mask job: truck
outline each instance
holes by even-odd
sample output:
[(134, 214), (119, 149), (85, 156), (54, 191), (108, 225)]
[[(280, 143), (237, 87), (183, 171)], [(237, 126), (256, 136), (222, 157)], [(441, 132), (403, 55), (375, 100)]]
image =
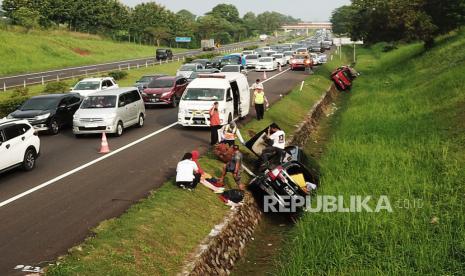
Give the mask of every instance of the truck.
[(179, 103), (178, 119), (178, 123), (185, 127), (210, 127), (210, 120), (209, 111), (215, 102), (219, 104), (218, 108), (220, 115), (220, 123), (223, 125), (244, 117), (249, 113), (251, 103), (249, 85), (246, 77), (242, 73), (228, 72), (205, 75), (200, 75), (189, 84)]
[(266, 41), (268, 37), (266, 34), (261, 34), (259, 37), (260, 41)]
[(201, 40), (201, 47), (203, 51), (211, 51), (215, 49), (215, 43), (214, 39), (203, 39), (205, 40)]

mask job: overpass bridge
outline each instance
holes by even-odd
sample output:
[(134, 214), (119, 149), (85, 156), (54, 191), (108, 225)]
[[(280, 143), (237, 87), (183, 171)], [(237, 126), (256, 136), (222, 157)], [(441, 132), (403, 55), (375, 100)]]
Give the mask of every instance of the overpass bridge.
[(323, 29), (327, 29), (332, 30), (332, 23), (328, 22), (303, 22), (292, 25), (284, 25), (280, 28), (282, 29), (286, 32), (291, 31), (305, 31), (308, 36), (309, 30)]

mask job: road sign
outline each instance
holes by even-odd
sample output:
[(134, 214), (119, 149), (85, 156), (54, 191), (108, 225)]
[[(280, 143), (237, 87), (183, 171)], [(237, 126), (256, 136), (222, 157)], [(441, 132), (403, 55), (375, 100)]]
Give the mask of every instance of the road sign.
[(176, 37), (175, 40), (176, 42), (187, 43), (191, 42), (191, 37)]

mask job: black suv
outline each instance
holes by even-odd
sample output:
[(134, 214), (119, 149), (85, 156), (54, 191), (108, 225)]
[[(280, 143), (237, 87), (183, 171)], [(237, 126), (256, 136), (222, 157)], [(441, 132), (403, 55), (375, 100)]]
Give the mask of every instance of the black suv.
[(27, 100), (15, 111), (9, 114), (7, 118), (14, 119), (24, 119), (29, 121), (36, 131), (47, 131), (53, 135), (58, 134), (59, 130), (64, 126), (72, 126), (73, 116), (76, 111), (79, 107), (82, 99), (79, 94), (71, 93), (66, 94), (52, 94), (33, 97)]
[(171, 59), (173, 58), (173, 54), (171, 49), (157, 49), (156, 52), (156, 59), (159, 60), (166, 60)]

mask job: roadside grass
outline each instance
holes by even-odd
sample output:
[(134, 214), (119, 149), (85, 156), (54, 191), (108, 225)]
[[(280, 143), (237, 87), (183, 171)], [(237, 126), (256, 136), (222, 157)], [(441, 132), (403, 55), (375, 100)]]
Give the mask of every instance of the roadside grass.
[(430, 51), (424, 51), (421, 44), (403, 45), (396, 50), (381, 54), (382, 44), (366, 49), (359, 49), (357, 69), (363, 74), (355, 83), (350, 96), (342, 109), (320, 164), (322, 172), (320, 195), (344, 196), (345, 207), (349, 207), (349, 195), (371, 196), (375, 199), (368, 204), (374, 209), (380, 195), (386, 195), (394, 212), (328, 213), (319, 212), (305, 214), (291, 233), (292, 239), (280, 258), (279, 275), (357, 275), (463, 275), (465, 271), (465, 207), (464, 203), (465, 131), (465, 85), (462, 81), (465, 51), (465, 31), (461, 30), (439, 39), (437, 46)]
[[(228, 210), (216, 195), (201, 185), (192, 192), (183, 191), (174, 186), (172, 178), (160, 188), (152, 192), (149, 197), (132, 206), (127, 212), (120, 217), (103, 222), (91, 232), (95, 234), (80, 245), (69, 250), (69, 254), (58, 260), (56, 264), (47, 267), (46, 275), (174, 275), (179, 273), (185, 261), (189, 259), (193, 251), (206, 236), (214, 225), (220, 222)], [(302, 121), (314, 104), (328, 87), (330, 83), (327, 77), (328, 69), (332, 67), (337, 63), (331, 63), (319, 70), (307, 79), (302, 92), (297, 90), (301, 87), (295, 89), (272, 107), (265, 115), (265, 120), (258, 122), (254, 120), (241, 127), (245, 139), (249, 138), (248, 130), (259, 131), (274, 121), (289, 133), (294, 131), (298, 123)], [(222, 165), (217, 159), (209, 152), (199, 160), (203, 169), (214, 176), (220, 176)], [(229, 173), (225, 182), (229, 188), (233, 188), (233, 180)], [(244, 172), (243, 182), (247, 184), (250, 179)], [(249, 154), (246, 149), (241, 149), (244, 153)]]
[[(32, 31), (28, 33), (13, 31), (0, 30), (0, 58), (2, 66), (0, 66), (0, 76), (18, 73), (32, 72), (99, 63), (143, 57), (154, 56), (157, 47), (124, 42), (117, 42), (105, 39), (95, 35), (63, 31)], [(174, 53), (185, 51), (185, 49), (173, 49)]]

